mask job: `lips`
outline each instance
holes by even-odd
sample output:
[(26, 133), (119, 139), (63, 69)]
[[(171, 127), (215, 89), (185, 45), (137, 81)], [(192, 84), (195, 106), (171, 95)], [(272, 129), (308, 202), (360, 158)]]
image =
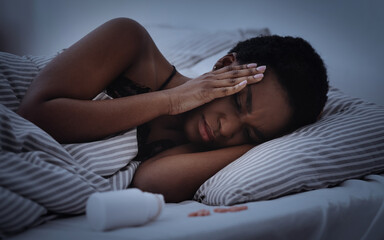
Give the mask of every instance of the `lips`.
[(203, 141), (206, 142), (212, 142), (214, 140), (214, 136), (212, 130), (205, 120), (204, 116), (202, 116), (201, 120), (200, 118), (198, 129), (199, 127), (199, 132)]

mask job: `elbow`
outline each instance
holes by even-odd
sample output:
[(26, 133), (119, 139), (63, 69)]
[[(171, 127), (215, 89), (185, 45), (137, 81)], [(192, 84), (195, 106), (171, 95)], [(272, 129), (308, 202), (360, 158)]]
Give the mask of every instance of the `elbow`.
[[(137, 170), (132, 180), (131, 187), (140, 189), (145, 192), (160, 194), (164, 195), (165, 202), (170, 203), (175, 203), (190, 199), (192, 197), (186, 197), (185, 192), (177, 181), (172, 181), (172, 176), (167, 176), (151, 166), (140, 166)], [(146, 162), (141, 165), (147, 164)]]
[(59, 133), (66, 132), (64, 128), (57, 128), (58, 121), (54, 120), (53, 116), (57, 116), (59, 114), (53, 114), (52, 111), (48, 111), (45, 107), (43, 101), (40, 102), (36, 101), (28, 101), (30, 102), (25, 102), (21, 104), (16, 113), (25, 119), (31, 122), (43, 130), (51, 136), (57, 141), (61, 143), (68, 142), (66, 138), (63, 138)]
[(18, 114), (22, 117), (28, 120), (46, 131), (47, 131), (46, 125), (48, 124), (49, 125), (51, 121), (47, 120), (49, 117), (51, 113), (45, 109), (45, 103), (48, 102), (41, 97), (36, 97), (26, 96), (23, 100), (18, 109), (16, 112)]
[(38, 110), (39, 108), (38, 104), (33, 104), (29, 102), (28, 103), (24, 102), (23, 102), (19, 107), (16, 113), (22, 117), (36, 124), (37, 123), (39, 122), (39, 118), (38, 118), (40, 114), (38, 114)]
[(153, 184), (151, 184), (152, 180), (152, 176), (149, 175), (142, 171), (141, 172), (140, 166), (135, 173), (131, 183), (130, 187), (137, 188), (138, 188), (143, 191), (148, 192), (157, 193), (155, 190), (156, 186)]
[(166, 193), (167, 191), (159, 179), (159, 176), (156, 176), (156, 174), (148, 170), (148, 168), (144, 167), (145, 169), (139, 167), (136, 172), (132, 180), (131, 187), (140, 189), (141, 190), (145, 192), (147, 192), (159, 194), (163, 194), (166, 201), (167, 201)]

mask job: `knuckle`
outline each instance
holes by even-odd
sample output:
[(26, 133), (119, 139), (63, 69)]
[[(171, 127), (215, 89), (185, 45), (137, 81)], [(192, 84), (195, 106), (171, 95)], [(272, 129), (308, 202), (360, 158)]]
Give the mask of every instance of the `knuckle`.
[(240, 71), (238, 70), (234, 70), (233, 72), (232, 70), (232, 75), (236, 76), (239, 75)]
[(225, 96), (226, 96), (230, 93), (229, 92), (228, 88), (223, 88), (222, 90), (222, 94)]
[(236, 79), (235, 78), (231, 78), (227, 81), (231, 84), (235, 84), (236, 83)]
[(202, 80), (204, 80), (210, 77), (211, 75), (211, 73), (205, 73), (201, 75), (200, 78)]
[(212, 87), (213, 85), (213, 83), (211, 81), (207, 80), (206, 80), (202, 82), (202, 86), (204, 89), (205, 90)]
[(214, 77), (215, 75), (212, 73), (207, 73), (205, 74), (204, 75), (204, 79), (209, 79)]
[(231, 65), (226, 67), (227, 69), (227, 71), (232, 71), (234, 69), (233, 66), (232, 67)]

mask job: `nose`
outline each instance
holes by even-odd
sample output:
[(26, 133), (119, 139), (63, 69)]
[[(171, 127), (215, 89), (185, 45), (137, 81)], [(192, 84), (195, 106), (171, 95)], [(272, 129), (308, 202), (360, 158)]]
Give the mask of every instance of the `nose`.
[(222, 115), (219, 119), (219, 126), (220, 136), (227, 140), (233, 138), (236, 134), (241, 132), (243, 123), (242, 124), (242, 119), (240, 116), (234, 115)]

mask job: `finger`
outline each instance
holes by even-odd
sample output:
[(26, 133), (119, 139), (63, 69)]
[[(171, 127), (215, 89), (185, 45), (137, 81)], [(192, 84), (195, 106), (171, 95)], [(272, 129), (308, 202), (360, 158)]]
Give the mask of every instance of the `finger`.
[(239, 78), (232, 78), (220, 80), (219, 81), (215, 80), (211, 82), (212, 86), (213, 87), (218, 88), (225, 87), (229, 87), (234, 86), (238, 84), (247, 79), (243, 77)]
[(258, 66), (257, 65), (256, 63), (252, 63), (252, 64), (235, 65), (231, 65), (220, 68), (214, 71), (215, 74), (219, 74), (232, 71), (244, 69), (250, 68), (254, 68)]
[(222, 87), (227, 87), (234, 86), (244, 81), (247, 81), (247, 84), (253, 84), (259, 82), (263, 79), (264, 75), (265, 74), (259, 73), (258, 74), (251, 76), (242, 77), (236, 78), (232, 78), (224, 80), (216, 81), (213, 82), (213, 86), (217, 88)]
[(220, 79), (221, 80), (235, 78), (250, 76), (254, 76), (255, 75), (264, 73), (266, 69), (266, 66), (258, 66), (260, 67), (253, 68), (249, 68), (243, 69), (245, 68), (239, 69), (234, 69), (230, 71), (225, 72), (218, 74), (216, 73), (215, 75), (216, 79)]
[(246, 80), (248, 85), (251, 84), (257, 83), (261, 81), (264, 77), (264, 74), (260, 73), (252, 76), (249, 76), (245, 77), (237, 78), (237, 81), (241, 82), (245, 80)]
[(241, 91), (247, 84), (247, 81), (245, 80), (239, 83), (234, 86), (226, 87), (217, 88), (213, 89), (214, 98), (218, 98), (227, 96), (232, 95), (236, 93)]

